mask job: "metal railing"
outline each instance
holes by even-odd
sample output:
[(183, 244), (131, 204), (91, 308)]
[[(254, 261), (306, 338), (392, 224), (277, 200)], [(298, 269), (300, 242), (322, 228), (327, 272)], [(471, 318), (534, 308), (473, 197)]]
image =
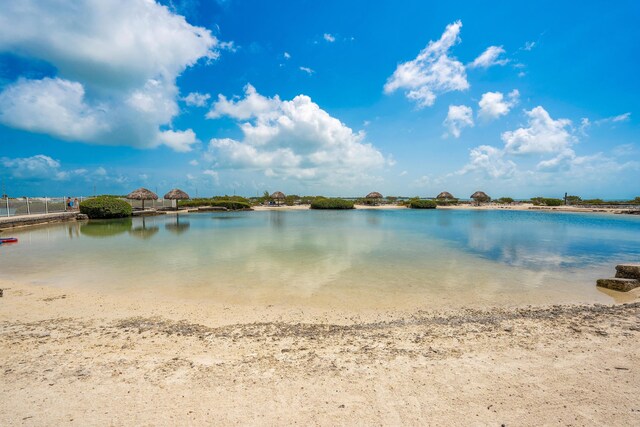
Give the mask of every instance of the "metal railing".
[[(25, 215), (47, 214), (51, 213), (72, 212), (79, 210), (79, 203), (93, 197), (71, 197), (71, 206), (68, 205), (69, 199), (66, 197), (23, 197), (21, 198), (4, 198), (0, 199), (0, 218)], [(144, 204), (145, 209), (169, 208), (173, 206), (172, 200), (159, 199), (157, 200), (147, 200)], [(135, 209), (142, 209), (142, 201), (121, 198), (130, 204)]]

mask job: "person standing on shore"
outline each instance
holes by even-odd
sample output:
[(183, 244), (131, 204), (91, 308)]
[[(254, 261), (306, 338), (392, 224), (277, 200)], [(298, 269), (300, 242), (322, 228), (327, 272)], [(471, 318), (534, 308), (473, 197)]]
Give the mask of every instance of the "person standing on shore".
[(73, 206), (75, 210), (79, 210), (79, 203), (78, 198), (74, 198), (73, 205)]

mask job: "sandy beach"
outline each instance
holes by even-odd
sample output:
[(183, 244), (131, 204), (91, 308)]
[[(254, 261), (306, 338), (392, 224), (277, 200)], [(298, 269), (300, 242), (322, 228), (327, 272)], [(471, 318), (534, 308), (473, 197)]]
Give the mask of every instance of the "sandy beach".
[(635, 302), (615, 306), (596, 305), (460, 309), (438, 312), (418, 310), (368, 313), (302, 310), (287, 307), (218, 305), (150, 297), (133, 299), (112, 294), (3, 282), (4, 297), (0, 299), (0, 353), (3, 379), (0, 388), (0, 425), (295, 425), (632, 425), (640, 423), (640, 407), (637, 396), (639, 382), (640, 292), (634, 290)]

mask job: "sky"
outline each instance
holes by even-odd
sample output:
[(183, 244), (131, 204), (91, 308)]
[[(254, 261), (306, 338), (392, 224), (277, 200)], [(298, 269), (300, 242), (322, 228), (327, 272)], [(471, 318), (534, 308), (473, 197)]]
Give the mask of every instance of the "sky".
[(4, 3), (0, 10), (0, 176), (3, 192), (12, 197), (125, 194), (143, 185), (161, 195), (177, 186), (195, 197), (229, 194), (252, 196), (279, 190), (289, 194), (355, 197), (379, 190), (383, 195), (432, 197), (444, 190), (464, 199), (478, 189), (494, 197), (562, 197), (566, 192), (587, 198), (624, 199), (640, 196), (640, 28), (640, 2), (620, 1), (454, 2), (401, 1), (131, 0), (24, 0)]

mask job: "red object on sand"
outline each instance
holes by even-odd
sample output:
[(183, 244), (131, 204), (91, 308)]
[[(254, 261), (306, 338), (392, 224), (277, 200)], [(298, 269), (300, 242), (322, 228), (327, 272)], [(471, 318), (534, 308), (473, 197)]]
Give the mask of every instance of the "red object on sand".
[(0, 242), (3, 243), (17, 243), (18, 241), (18, 239), (16, 238), (0, 238)]

